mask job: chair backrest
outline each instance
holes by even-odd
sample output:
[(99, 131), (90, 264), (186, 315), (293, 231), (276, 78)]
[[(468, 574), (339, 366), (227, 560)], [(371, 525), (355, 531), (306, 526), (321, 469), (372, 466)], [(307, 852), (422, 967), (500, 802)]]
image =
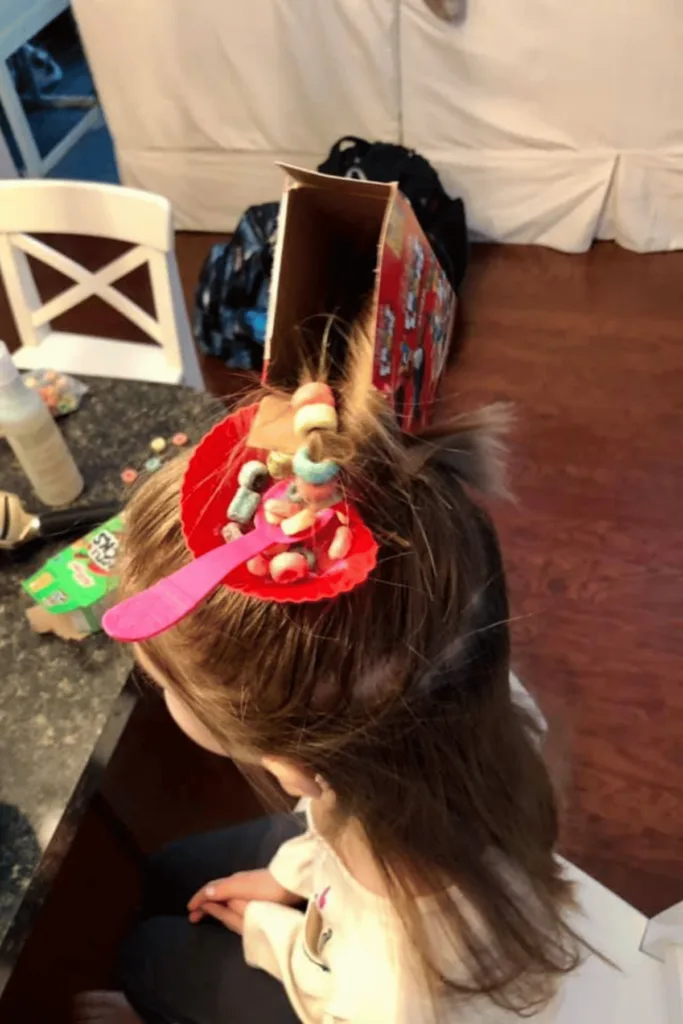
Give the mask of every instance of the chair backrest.
[[(203, 385), (188, 321), (174, 253), (174, 241), (171, 204), (162, 196), (117, 186), (76, 181), (0, 181), (0, 268), (23, 347), (37, 347), (51, 335), (51, 321), (94, 295), (106, 302), (161, 346), (166, 362), (194, 387)], [(132, 248), (96, 271), (91, 271), (53, 247), (32, 236), (37, 233), (86, 235), (123, 241)], [(143, 264), (148, 266), (156, 316), (151, 315), (112, 285)], [(41, 300), (28, 259), (29, 255), (72, 279), (75, 283), (47, 302)]]
[(114, 239), (164, 252), (173, 251), (172, 209), (168, 200), (158, 195), (115, 185), (70, 181), (45, 180), (4, 182), (0, 188), (0, 234), (41, 233), (75, 234)]

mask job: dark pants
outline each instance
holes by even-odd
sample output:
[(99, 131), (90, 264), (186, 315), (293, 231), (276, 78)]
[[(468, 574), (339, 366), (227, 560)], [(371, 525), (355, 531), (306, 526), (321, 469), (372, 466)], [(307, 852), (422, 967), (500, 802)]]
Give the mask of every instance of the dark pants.
[(146, 879), (141, 918), (122, 948), (117, 980), (132, 1005), (147, 1024), (292, 1024), (298, 1020), (280, 983), (262, 971), (248, 967), (243, 958), (241, 938), (211, 918), (194, 925), (188, 923), (186, 905), (191, 896), (207, 882), (233, 873), (267, 866), (281, 843), (302, 831), (302, 821), (293, 816), (280, 815), (225, 830), (176, 842), (151, 858)]

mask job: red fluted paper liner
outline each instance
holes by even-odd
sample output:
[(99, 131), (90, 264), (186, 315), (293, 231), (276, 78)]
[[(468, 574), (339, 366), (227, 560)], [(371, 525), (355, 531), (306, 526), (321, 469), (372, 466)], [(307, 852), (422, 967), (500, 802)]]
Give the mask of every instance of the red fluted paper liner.
[[(246, 440), (258, 406), (254, 404), (240, 410), (221, 421), (205, 436), (191, 457), (181, 488), (181, 518), (183, 533), (189, 550), (196, 558), (224, 543), (221, 532), (227, 521), (227, 509), (238, 487), (238, 476), (241, 466), (251, 459), (266, 460), (267, 452), (248, 447)], [(231, 572), (223, 581), (224, 585), (253, 597), (283, 603), (313, 602), (331, 598), (353, 589), (365, 580), (376, 564), (378, 547), (371, 533), (352, 504), (344, 502), (339, 509), (347, 516), (352, 538), (351, 548), (345, 558), (322, 566), (320, 572), (293, 583), (276, 583), (267, 577), (257, 577), (241, 566)], [(323, 547), (332, 539), (337, 524), (332, 522), (320, 530), (312, 542), (316, 548)]]

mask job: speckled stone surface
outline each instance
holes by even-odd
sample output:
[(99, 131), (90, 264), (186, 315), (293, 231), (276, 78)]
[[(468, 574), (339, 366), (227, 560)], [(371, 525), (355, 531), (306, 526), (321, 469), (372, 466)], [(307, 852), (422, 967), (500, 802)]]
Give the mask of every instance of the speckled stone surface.
[[(17, 552), (0, 552), (0, 989), (53, 877), (96, 779), (125, 724), (133, 699), (122, 694), (131, 664), (130, 652), (99, 634), (79, 643), (33, 634), (24, 615), (31, 601), (22, 592), (20, 582), (34, 571), (60, 546), (32, 545)], [(141, 470), (150, 453), (149, 442), (158, 435), (168, 438), (181, 430), (194, 442), (224, 413), (221, 404), (207, 395), (180, 388), (134, 382), (89, 379), (90, 390), (78, 412), (60, 422), (87, 485), (79, 503), (125, 498), (126, 491), (119, 474), (126, 465)], [(0, 488), (18, 493), (30, 511), (41, 510), (7, 444), (0, 438)]]

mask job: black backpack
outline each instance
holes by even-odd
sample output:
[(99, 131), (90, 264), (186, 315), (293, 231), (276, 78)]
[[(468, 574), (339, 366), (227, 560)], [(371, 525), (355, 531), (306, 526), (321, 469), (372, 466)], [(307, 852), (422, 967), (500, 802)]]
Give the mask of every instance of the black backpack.
[(445, 191), (437, 173), (426, 159), (415, 152), (399, 144), (377, 142), (371, 143), (355, 136), (345, 136), (336, 142), (325, 160), (318, 168), (319, 172), (339, 176), (387, 182), (397, 181), (401, 191), (410, 201), (418, 220), (455, 292), (460, 292), (467, 265), (469, 251), (464, 204), (461, 198), (451, 199)]
[(246, 370), (261, 368), (263, 357), (269, 286), (272, 267), (279, 203), (273, 202), (250, 207), (243, 214), (230, 241), (212, 246), (202, 267), (195, 295), (194, 335), (202, 350), (221, 359), (229, 368)]

